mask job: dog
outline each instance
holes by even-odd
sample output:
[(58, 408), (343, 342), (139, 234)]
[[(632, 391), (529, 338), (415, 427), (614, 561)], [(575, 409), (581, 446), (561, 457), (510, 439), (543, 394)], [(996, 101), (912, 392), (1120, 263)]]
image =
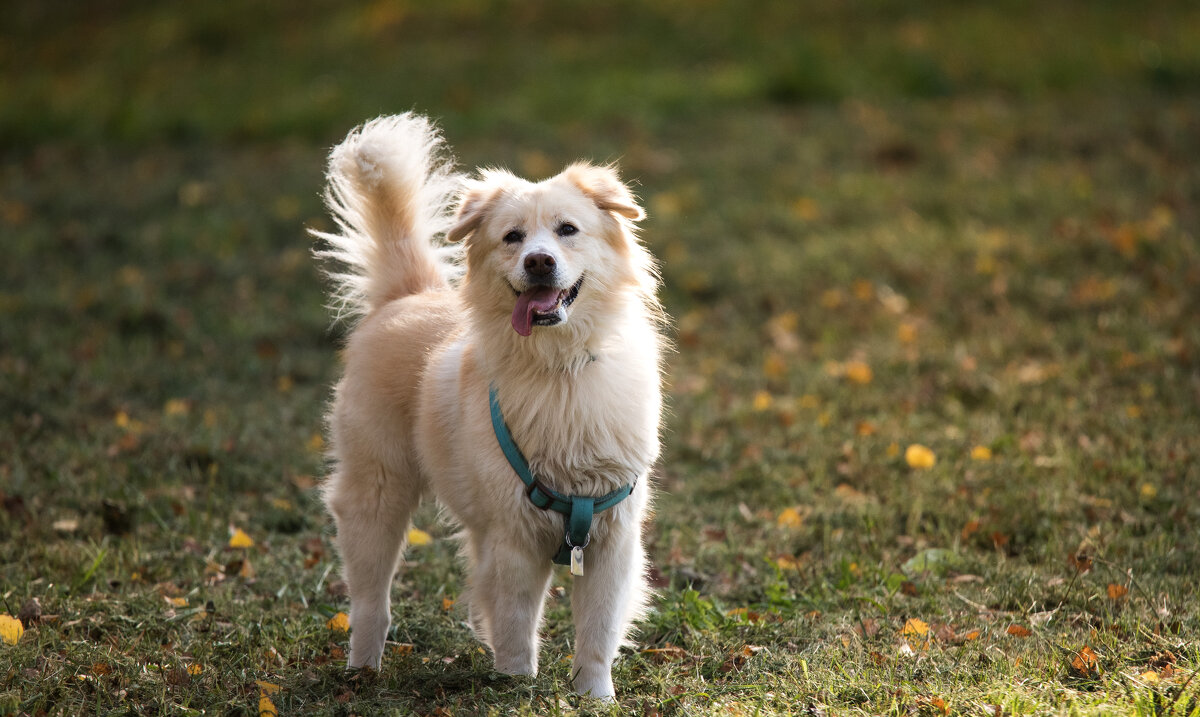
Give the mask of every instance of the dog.
[(336, 541), (350, 598), (350, 668), (379, 668), (390, 624), (390, 586), (401, 561), (412, 514), (424, 496), (433, 495), (457, 525), (468, 573), (465, 594), (471, 628), (490, 649), (499, 673), (533, 676), (538, 671), (539, 629), (554, 562), (570, 563), (575, 646), (571, 680), (577, 693), (613, 699), (612, 662), (650, 599), (641, 531), (651, 498), (650, 473), (659, 453), (664, 313), (656, 297), (659, 283), (655, 262), (634, 231), (645, 213), (613, 167), (579, 162), (536, 184), (499, 169), (483, 169), (469, 177), (455, 174), (439, 131), (427, 118), (411, 113), (375, 119), (354, 130), (329, 155), (326, 201), (338, 229), (314, 233), (323, 244), (316, 254), (339, 267), (329, 271), (341, 314), (358, 317), (344, 347), (344, 375), (337, 384), (328, 418), (331, 472), (323, 483), (323, 498), (336, 523)]

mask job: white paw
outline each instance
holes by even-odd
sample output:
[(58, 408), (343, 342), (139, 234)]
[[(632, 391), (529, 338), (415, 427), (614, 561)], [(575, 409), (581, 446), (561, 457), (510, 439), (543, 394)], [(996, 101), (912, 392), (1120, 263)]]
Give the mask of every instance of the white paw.
[(615, 701), (615, 692), (609, 669), (586, 670), (580, 669), (572, 680), (572, 687), (578, 694), (588, 696), (605, 701)]
[(516, 676), (536, 676), (538, 669), (536, 662), (529, 658), (512, 657), (504, 658), (497, 656), (494, 665), (495, 670), (504, 674)]

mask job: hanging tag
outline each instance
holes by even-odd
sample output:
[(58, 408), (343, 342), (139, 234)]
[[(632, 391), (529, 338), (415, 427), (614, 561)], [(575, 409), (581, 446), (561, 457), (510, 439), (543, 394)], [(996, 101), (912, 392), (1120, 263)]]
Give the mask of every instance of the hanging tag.
[(584, 576), (583, 557), (583, 546), (575, 546), (571, 548), (570, 557), (570, 571), (573, 576)]

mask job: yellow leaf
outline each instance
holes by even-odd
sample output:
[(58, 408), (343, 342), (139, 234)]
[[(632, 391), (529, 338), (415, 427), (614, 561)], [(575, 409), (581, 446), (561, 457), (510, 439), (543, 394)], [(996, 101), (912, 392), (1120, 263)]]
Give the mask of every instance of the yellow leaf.
[(803, 522), (803, 516), (793, 507), (789, 507), (782, 510), (777, 519), (777, 524), (779, 527), (794, 528), (800, 528)]
[(452, 608), (455, 603), (455, 599), (448, 597), (444, 597), (442, 601), (442, 607), (443, 611), (448, 611)]
[(780, 555), (774, 561), (780, 570), (789, 571), (798, 571), (802, 562), (798, 559), (789, 555)]
[(117, 412), (114, 418), (114, 423), (121, 428), (127, 428), (130, 424), (130, 419), (127, 413), (123, 410)]
[(259, 701), (258, 708), (260, 717), (278, 717), (278, 713), (277, 709), (271, 700), (266, 695), (262, 695)]
[(1110, 599), (1114, 600), (1118, 600), (1123, 597), (1128, 593), (1128, 588), (1119, 584), (1111, 583), (1107, 585), (1107, 594)]
[(977, 629), (970, 631), (963, 636), (966, 641), (973, 641), (977, 639), (981, 636), (981, 631)]
[(894, 458), (899, 455), (900, 451), (899, 445), (895, 442), (891, 442), (887, 447), (885, 452), (888, 458)]
[(1157, 496), (1157, 489), (1152, 483), (1143, 483), (1140, 488), (1140, 493), (1143, 498), (1152, 499)]
[(1148, 684), (1156, 684), (1161, 680), (1157, 672), (1151, 670), (1143, 673), (1139, 676), (1142, 681)]
[(923, 636), (929, 633), (929, 625), (920, 619), (914, 618), (909, 618), (906, 622), (901, 632), (902, 635), (908, 635)]
[(869, 365), (864, 362), (858, 360), (847, 362), (843, 367), (846, 378), (855, 383), (862, 384), (867, 384), (871, 382), (873, 378), (873, 373)]
[(188, 607), (188, 599), (185, 597), (168, 597), (164, 598), (174, 607)]
[(432, 538), (430, 534), (420, 529), (414, 527), (409, 529), (407, 537), (408, 544), (412, 546), (421, 546), (430, 544), (432, 542)]
[(164, 406), (164, 413), (168, 416), (180, 416), (187, 415), (190, 407), (188, 401), (181, 399), (169, 399)]
[(414, 645), (409, 643), (400, 643), (392, 646), (391, 650), (393, 654), (402, 655), (408, 655), (413, 653), (414, 649)]
[(771, 407), (772, 399), (769, 393), (765, 391), (758, 391), (755, 395), (753, 401), (753, 406), (754, 410), (759, 412), (767, 410)]
[(910, 444), (905, 452), (905, 460), (908, 465), (915, 469), (927, 469), (932, 467), (936, 462), (936, 457), (933, 451), (923, 445), (917, 444)]
[(279, 693), (281, 689), (280, 685), (259, 680), (256, 683), (262, 694), (266, 695)]
[(282, 375), (277, 380), (276, 388), (281, 393), (287, 393), (291, 391), (294, 386), (294, 381), (290, 375)]
[(326, 625), (329, 630), (345, 632), (349, 631), (350, 627), (349, 620), (347, 614), (343, 612), (338, 612), (327, 621)]
[(232, 532), (228, 545), (232, 548), (251, 548), (254, 544), (253, 539), (240, 528), (235, 528)]
[(187, 667), (187, 673), (193, 676), (201, 674), (204, 670), (200, 664), (192, 664)]
[(980, 461), (989, 461), (992, 457), (992, 452), (988, 447), (981, 445), (975, 445), (971, 451), (970, 456), (973, 460)]
[(0, 614), (0, 640), (9, 645), (16, 645), (25, 630), (20, 620), (6, 614)]

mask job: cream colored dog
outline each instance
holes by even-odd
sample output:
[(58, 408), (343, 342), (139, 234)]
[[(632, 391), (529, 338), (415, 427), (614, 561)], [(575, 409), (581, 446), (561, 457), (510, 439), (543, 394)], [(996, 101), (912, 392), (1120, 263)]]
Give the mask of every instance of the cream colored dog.
[[(330, 413), (332, 472), (324, 486), (325, 502), (337, 521), (337, 541), (351, 598), (349, 667), (379, 667), (390, 622), (390, 590), (413, 514), (423, 496), (432, 493), (460, 525), (469, 574), (466, 599), (471, 626), (492, 651), (498, 672), (533, 676), (538, 669), (539, 627), (555, 554), (573, 553), (572, 607), (575, 626), (573, 686), (580, 693), (612, 698), (611, 666), (621, 643), (646, 606), (645, 559), (640, 533), (650, 496), (649, 472), (659, 452), (661, 319), (653, 261), (632, 232), (643, 211), (611, 168), (580, 163), (535, 184), (501, 170), (483, 170), (475, 180), (454, 175), (442, 155), (442, 138), (425, 118), (409, 114), (377, 119), (354, 131), (330, 155), (327, 200), (340, 231), (316, 234), (329, 244), (320, 254), (346, 267), (334, 276), (343, 308), (362, 315), (345, 348), (345, 370)], [(537, 508), (532, 498), (552, 492), (586, 499), (607, 496), (632, 484), (629, 496), (584, 522), (585, 541), (568, 544), (567, 513)], [(489, 409), (490, 388), (513, 440), (539, 483), (530, 491), (502, 449)]]

